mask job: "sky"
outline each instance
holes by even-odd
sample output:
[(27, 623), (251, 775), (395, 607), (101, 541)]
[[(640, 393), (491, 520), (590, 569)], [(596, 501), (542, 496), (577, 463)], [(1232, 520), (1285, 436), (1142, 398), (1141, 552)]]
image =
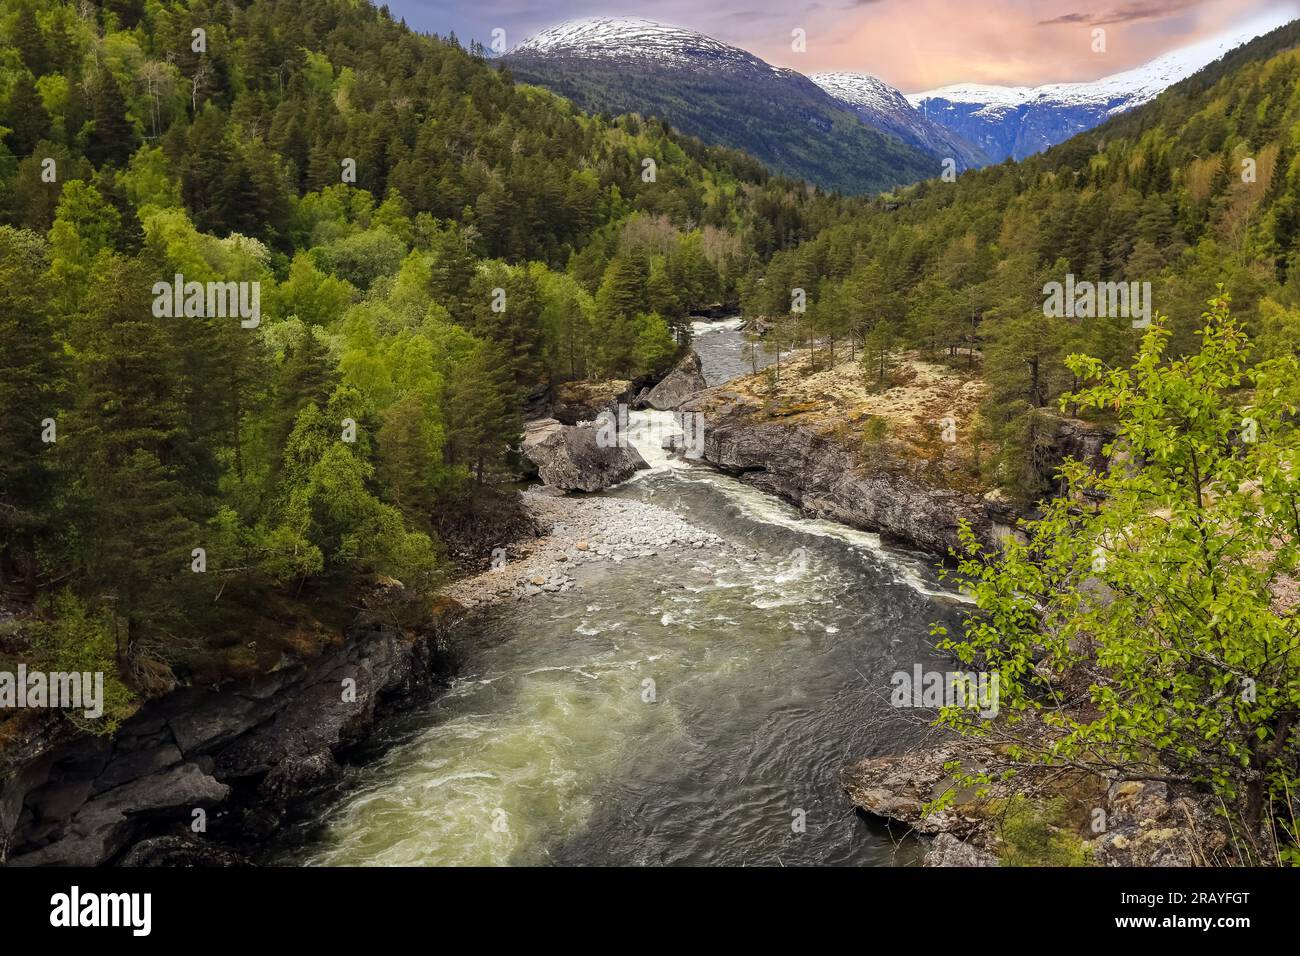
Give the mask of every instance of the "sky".
[[(1283, 9), (1300, 18), (1300, 0), (706, 0), (385, 0), (392, 13), (417, 30), (445, 35), (454, 32), (464, 44), (475, 38), (490, 46), (494, 29), (503, 29), (510, 47), (539, 30), (565, 20), (590, 16), (637, 16), (698, 31), (751, 52), (773, 64), (809, 73), (836, 70), (871, 73), (908, 93), (961, 82), (1021, 85), (1091, 80), (1143, 64), (1158, 55), (1230, 29), (1266, 11)], [(792, 51), (792, 30), (805, 31), (806, 51)], [(1104, 51), (1094, 50), (1094, 30), (1105, 30)]]

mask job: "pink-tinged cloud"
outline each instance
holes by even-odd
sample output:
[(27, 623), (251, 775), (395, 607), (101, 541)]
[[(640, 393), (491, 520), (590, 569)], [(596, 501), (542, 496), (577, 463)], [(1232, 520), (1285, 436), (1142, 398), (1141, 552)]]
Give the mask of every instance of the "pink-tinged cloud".
[[(1270, 0), (1154, 0), (1130, 3), (1092, 3), (1067, 0), (964, 2), (949, 0), (883, 0), (848, 10), (809, 10), (807, 61), (815, 61), (815, 69), (869, 72), (908, 92), (964, 82), (1021, 85), (1090, 80), (1138, 66), (1166, 52), (1220, 34), (1269, 11), (1288, 10), (1292, 17), (1300, 17), (1300, 4)], [(789, 51), (787, 43), (753, 47), (755, 53), (778, 64), (804, 70), (805, 60)], [(1104, 52), (1095, 51), (1098, 30), (1105, 30)]]
[[(867, 72), (908, 92), (963, 82), (1023, 85), (1089, 80), (1138, 66), (1162, 54), (1233, 29), (1268, 11), (1286, 10), (1300, 18), (1300, 0), (709, 0), (446, 0), (386, 0), (391, 9), (417, 29), (489, 42), (493, 28), (504, 28), (511, 44), (563, 20), (591, 16), (637, 16), (695, 30), (752, 52), (774, 64), (808, 73), (837, 70)], [(791, 50), (791, 32), (797, 28), (807, 32), (807, 52), (796, 53)], [(1093, 53), (1093, 30), (1106, 30), (1106, 52)]]

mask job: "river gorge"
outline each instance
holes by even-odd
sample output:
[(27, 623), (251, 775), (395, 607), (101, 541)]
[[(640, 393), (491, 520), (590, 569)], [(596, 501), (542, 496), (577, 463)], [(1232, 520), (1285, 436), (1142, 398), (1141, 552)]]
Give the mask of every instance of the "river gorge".
[[(663, 864), (914, 864), (922, 847), (853, 812), (838, 779), (847, 760), (898, 749), (918, 735), (918, 725), (889, 705), (890, 675), (942, 662), (929, 637), (930, 622), (954, 623), (957, 602), (935, 578), (931, 557), (886, 546), (875, 535), (814, 518), (727, 475), (667, 457), (658, 447), (672, 413), (633, 412), (631, 442), (652, 467), (603, 495), (656, 506), (710, 535), (707, 540), (593, 562), (571, 569), (571, 587), (493, 605), (454, 630), (448, 638), (457, 673), (449, 688), (422, 706), (382, 722), (374, 739), (345, 768), (343, 780), (267, 853), (274, 862), (320, 865)], [(697, 344), (710, 384), (747, 370), (739, 332), (732, 326), (698, 335)]]

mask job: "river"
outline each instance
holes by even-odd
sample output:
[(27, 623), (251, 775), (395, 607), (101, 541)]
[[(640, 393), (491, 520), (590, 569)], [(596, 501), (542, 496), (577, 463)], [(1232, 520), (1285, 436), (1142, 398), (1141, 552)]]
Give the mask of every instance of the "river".
[[(276, 862), (316, 865), (522, 865), (573, 864), (896, 865), (916, 862), (920, 846), (853, 812), (839, 788), (838, 772), (847, 759), (895, 750), (919, 731), (888, 704), (890, 674), (915, 665), (943, 668), (929, 636), (930, 621), (955, 622), (955, 605), (935, 580), (928, 558), (883, 546), (876, 536), (814, 519), (723, 474), (666, 459), (654, 439), (670, 413), (634, 413), (632, 440), (653, 468), (608, 493), (669, 508), (744, 550), (697, 549), (583, 568), (576, 589), (494, 607), (451, 635), (460, 674), (448, 690), (426, 705), (392, 718), (345, 772), (345, 781), (268, 855)], [(696, 338), (710, 380), (744, 371), (740, 333), (733, 328)]]

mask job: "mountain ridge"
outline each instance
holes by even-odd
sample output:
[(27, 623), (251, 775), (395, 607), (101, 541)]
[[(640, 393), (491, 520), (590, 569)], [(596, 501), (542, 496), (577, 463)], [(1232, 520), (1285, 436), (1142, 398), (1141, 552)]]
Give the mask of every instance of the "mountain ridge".
[(868, 125), (896, 136), (904, 141), (941, 157), (953, 157), (959, 170), (987, 165), (991, 160), (980, 148), (957, 133), (931, 120), (910, 104), (902, 92), (870, 74), (851, 72), (825, 72), (809, 74), (809, 79), (852, 110)]
[(638, 18), (595, 17), (565, 22), (528, 38), (500, 58), (516, 79), (551, 89), (588, 111), (658, 117), (691, 136), (749, 152), (774, 171), (848, 194), (878, 192), (940, 174), (942, 165), (937, 155), (863, 122), (857, 112), (798, 71), (774, 66), (747, 52), (699, 33)]
[(1295, 12), (1273, 11), (1217, 36), (1167, 52), (1139, 66), (1090, 81), (1043, 84), (1035, 87), (961, 83), (905, 95), (905, 100), (929, 120), (978, 146), (996, 163), (1008, 158), (1020, 160), (1097, 126), (1112, 117), (1152, 101), (1171, 86), (1191, 76), (1249, 42), (1295, 19)]

